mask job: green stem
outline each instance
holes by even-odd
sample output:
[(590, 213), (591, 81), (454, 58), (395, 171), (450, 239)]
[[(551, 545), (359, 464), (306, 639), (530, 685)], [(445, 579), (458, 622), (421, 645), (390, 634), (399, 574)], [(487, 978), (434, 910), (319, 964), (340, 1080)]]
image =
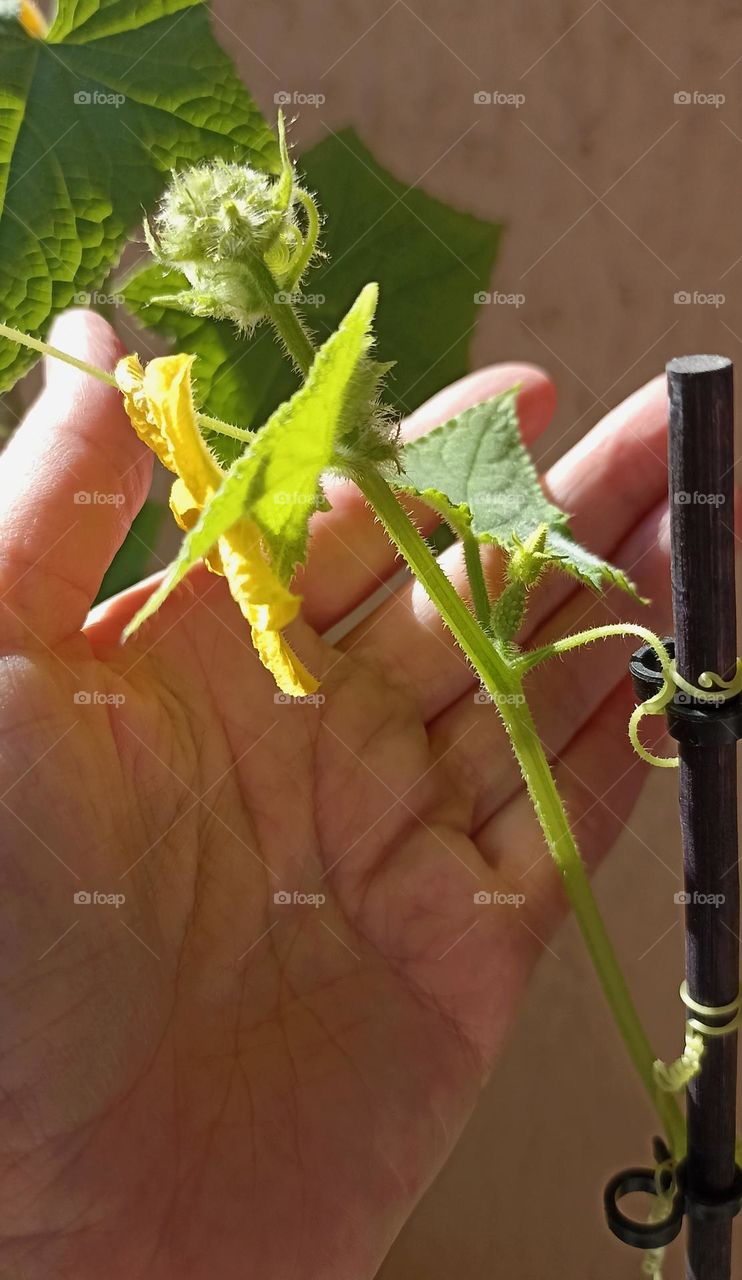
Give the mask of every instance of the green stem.
[(476, 538), (469, 533), (463, 536), (463, 545), (466, 569), (476, 615), (479, 622), (485, 629), (489, 627), (491, 607), (483, 570), (480, 545)]
[(449, 580), (426, 544), (395, 497), (387, 482), (375, 470), (356, 477), (356, 481), (415, 575), (425, 589), (464, 651), (484, 680), (493, 696), (518, 693), (519, 681), (504, 658), (497, 651)]
[(211, 430), (223, 435), (248, 443), (254, 443), (255, 439), (255, 433), (232, 425), (221, 420), (199, 412), (197, 416), (200, 426)]
[(304, 208), (307, 216), (307, 234), (292, 267), (289, 287), (293, 289), (303, 276), (315, 251), (320, 227), (318, 210), (315, 202), (309, 194), (298, 187), (295, 195)]
[(601, 639), (616, 637), (634, 636), (643, 640), (653, 648), (658, 657), (662, 671), (666, 671), (669, 667), (668, 655), (660, 639), (649, 629), (637, 624), (622, 623), (618, 624), (608, 624), (589, 629), (564, 637), (538, 649), (520, 655), (515, 664), (519, 674), (523, 675), (550, 657), (559, 655)]
[[(117, 385), (114, 375), (100, 369), (6, 324), (0, 324), (0, 335), (5, 337), (18, 344), (34, 350), (45, 356), (54, 358), (116, 389)], [(224, 435), (249, 443), (254, 442), (254, 433), (245, 430), (199, 412), (197, 416), (200, 425)]]
[(685, 1125), (675, 1099), (658, 1088), (653, 1075), (654, 1054), (639, 1018), (591, 890), (590, 884), (525, 697), (520, 676), (491, 643), (436, 561), (383, 478), (374, 472), (359, 477), (360, 487), (389, 534), (483, 680), (502, 717), (544, 835), (561, 877), (596, 971), (630, 1057), (664, 1127), (673, 1154), (680, 1159), (685, 1149)]
[(269, 319), (283, 342), (290, 356), (303, 376), (307, 377), (315, 356), (315, 347), (290, 303), (276, 302), (273, 298), (267, 306)]
[(277, 300), (283, 291), (276, 282), (263, 260), (254, 255), (250, 262), (250, 274), (253, 282), (258, 288), (264, 311), (284, 345), (293, 362), (305, 378), (308, 374), (316, 354), (314, 346), (291, 302)]
[(501, 709), (512, 747), (521, 767), (527, 788), (552, 856), (561, 875), (564, 887), (609, 1006), (634, 1066), (664, 1127), (670, 1148), (675, 1158), (680, 1160), (685, 1152), (685, 1125), (675, 1098), (660, 1089), (655, 1080), (653, 1066), (656, 1057), (637, 1012), (592, 891), (586, 870), (570, 828), (566, 814), (527, 703), (523, 701), (519, 707)]
[(17, 329), (0, 323), (0, 335), (28, 348), (35, 350), (43, 355), (55, 358), (103, 382), (115, 387), (116, 383), (113, 375), (105, 372)]

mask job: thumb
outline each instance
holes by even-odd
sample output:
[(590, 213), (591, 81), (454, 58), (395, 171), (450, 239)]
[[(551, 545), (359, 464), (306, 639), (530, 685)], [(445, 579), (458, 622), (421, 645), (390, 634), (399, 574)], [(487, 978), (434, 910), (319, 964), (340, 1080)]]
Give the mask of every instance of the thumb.
[[(116, 389), (55, 359), (47, 359), (45, 388), (0, 458), (0, 622), (6, 637), (22, 645), (38, 640), (49, 646), (81, 628), (103, 576), (148, 492), (152, 466), (151, 455), (132, 430)], [(51, 330), (50, 344), (109, 373), (125, 351), (108, 322), (93, 313), (81, 310), (63, 314)]]

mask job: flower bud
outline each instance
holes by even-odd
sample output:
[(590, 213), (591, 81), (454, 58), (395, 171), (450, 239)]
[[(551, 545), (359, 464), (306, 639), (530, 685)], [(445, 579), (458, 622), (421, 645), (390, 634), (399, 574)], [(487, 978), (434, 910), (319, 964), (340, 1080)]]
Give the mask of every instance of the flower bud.
[(548, 525), (542, 523), (524, 542), (514, 536), (515, 548), (508, 564), (508, 578), (513, 582), (518, 582), (528, 587), (535, 585), (541, 575), (547, 559), (546, 548)]
[(145, 234), (154, 257), (166, 267), (181, 272), (191, 287), (166, 300), (194, 314), (230, 320), (250, 331), (266, 314), (268, 301), (275, 289), (293, 290), (308, 264), (315, 247), (317, 220), (308, 214), (309, 229), (305, 238), (299, 225), (298, 210), (313, 205), (312, 198), (297, 185), (287, 150), (282, 116), (278, 116), (282, 167), (277, 177), (219, 159), (174, 174), (151, 226), (145, 225)]

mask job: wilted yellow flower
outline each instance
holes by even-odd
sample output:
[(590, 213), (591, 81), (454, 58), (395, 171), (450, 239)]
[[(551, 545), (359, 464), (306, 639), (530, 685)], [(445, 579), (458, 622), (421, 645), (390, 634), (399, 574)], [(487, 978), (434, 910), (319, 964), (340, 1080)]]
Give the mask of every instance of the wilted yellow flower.
[[(170, 506), (180, 527), (187, 531), (195, 525), (201, 512), (220, 487), (225, 474), (206, 445), (198, 425), (191, 389), (192, 356), (181, 354), (151, 360), (144, 370), (136, 355), (121, 359), (114, 372), (128, 416), (138, 435), (176, 477), (170, 495)], [(250, 624), (253, 642), (263, 665), (271, 671), (280, 689), (293, 697), (312, 693), (318, 686), (313, 676), (305, 669), (281, 634), (282, 629), (297, 616), (300, 600), (277, 577), (262, 550), (260, 529), (248, 517), (242, 517), (220, 538), (207, 557), (208, 567), (226, 577), (232, 595)]]

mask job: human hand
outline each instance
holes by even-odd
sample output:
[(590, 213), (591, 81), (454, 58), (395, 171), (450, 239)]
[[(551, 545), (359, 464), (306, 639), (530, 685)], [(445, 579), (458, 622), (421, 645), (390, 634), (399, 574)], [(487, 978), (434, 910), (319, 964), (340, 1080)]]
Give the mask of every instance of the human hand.
[[(0, 461), (3, 507), (0, 545), (2, 914), (2, 1157), (5, 1219), (0, 1232), (0, 1265), (26, 1279), (195, 1280), (263, 1275), (272, 1280), (360, 1280), (374, 1275), (389, 1245), (458, 1138), (510, 1023), (529, 972), (566, 906), (495, 710), (479, 701), (473, 674), (419, 587), (403, 586), (333, 647), (319, 637), (395, 573), (395, 553), (358, 494), (347, 485), (332, 491), (333, 510), (315, 518), (309, 565), (300, 578), (305, 612), (289, 633), (302, 659), (322, 680), (321, 701), (287, 704), (251, 650), (248, 630), (222, 581), (199, 569), (133, 641), (120, 648), (119, 634), (153, 585), (142, 584), (86, 616), (105, 570), (148, 490), (152, 459), (129, 426), (114, 390), (55, 365), (45, 391)], [(662, 633), (668, 608), (664, 385), (659, 378), (627, 401), (553, 467), (545, 482), (582, 542), (626, 568), (656, 604), (641, 617)], [(530, 676), (535, 714), (586, 861), (593, 866), (615, 840), (645, 777), (625, 734), (632, 697), (616, 645), (595, 646)], [(532, 442), (550, 422), (554, 393), (546, 376), (530, 366), (502, 365), (471, 375), (414, 415), (407, 428), (415, 433), (519, 381), (523, 435)], [(566, 578), (552, 576), (530, 607), (528, 643), (627, 615), (627, 597), (598, 599)], [(79, 312), (62, 320), (55, 343), (109, 369), (122, 352), (102, 319)], [(125, 896), (119, 905), (74, 902), (79, 890)], [(441, 557), (456, 582), (464, 581), (458, 547)], [(477, 892), (511, 896), (510, 904), (479, 905)], [(79, 491), (117, 499), (75, 505)]]

